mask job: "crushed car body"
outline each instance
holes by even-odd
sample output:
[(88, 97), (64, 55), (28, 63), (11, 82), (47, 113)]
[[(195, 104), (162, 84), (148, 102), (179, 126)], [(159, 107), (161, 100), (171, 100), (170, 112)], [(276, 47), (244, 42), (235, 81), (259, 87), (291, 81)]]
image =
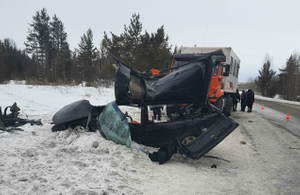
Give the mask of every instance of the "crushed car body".
[(96, 122), (96, 117), (99, 116), (102, 111), (105, 107), (106, 106), (92, 106), (89, 101), (85, 100), (79, 100), (64, 107), (57, 112), (55, 114), (52, 118), (52, 124), (54, 124), (52, 128), (52, 131), (60, 131), (65, 130), (69, 128), (74, 128), (77, 126), (83, 126), (88, 131), (96, 131), (98, 127), (97, 120)]
[[(135, 70), (116, 59), (116, 64), (114, 65), (116, 69), (115, 96), (116, 105), (128, 107), (136, 107), (140, 112), (140, 116), (139, 121), (135, 121), (126, 113), (121, 120), (127, 120), (132, 140), (143, 145), (160, 148), (157, 152), (149, 153), (151, 160), (156, 161), (162, 164), (170, 159), (174, 153), (179, 153), (194, 159), (199, 159), (219, 143), (235, 129), (239, 124), (225, 116), (222, 111), (208, 102), (208, 94), (213, 71), (214, 67), (224, 60), (224, 56), (221, 50), (210, 54), (198, 56), (199, 58), (186, 64), (161, 71), (159, 75), (153, 75), (145, 73), (141, 73)], [(85, 110), (84, 114), (79, 118), (75, 117), (73, 121), (81, 121), (83, 126), (88, 126), (89, 118), (95, 118), (100, 132), (103, 128), (102, 124), (108, 125), (109, 123), (101, 121), (102, 108), (95, 114)], [(173, 110), (172, 113), (164, 118), (166, 120), (154, 120), (149, 108), (157, 106), (160, 108), (171, 106)], [(55, 126), (66, 128), (71, 124), (70, 117), (67, 122), (63, 115), (75, 113), (73, 111), (79, 105), (78, 103), (65, 113), (66, 107), (54, 115), (61, 119), (60, 124), (54, 122)], [(95, 106), (89, 106), (89, 110), (95, 110)], [(113, 127), (114, 121), (110, 121)], [(98, 113), (100, 117), (95, 117)]]

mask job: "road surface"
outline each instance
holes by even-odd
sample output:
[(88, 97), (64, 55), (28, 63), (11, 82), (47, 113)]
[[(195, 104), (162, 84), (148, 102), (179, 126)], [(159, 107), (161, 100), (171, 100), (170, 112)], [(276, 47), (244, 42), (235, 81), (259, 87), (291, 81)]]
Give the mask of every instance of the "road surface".
[[(297, 136), (300, 137), (300, 105), (294, 104), (289, 104), (282, 102), (278, 101), (274, 101), (266, 99), (262, 99), (256, 98), (254, 108), (255, 110), (260, 111), (263, 117), (271, 121), (287, 131), (291, 132), (292, 134)], [(287, 115), (289, 111), (289, 115), (290, 121), (286, 121)], [(262, 109), (262, 105), (264, 105), (264, 109)]]
[[(232, 118), (241, 124), (238, 130), (250, 146), (248, 146), (251, 152), (245, 154), (244, 158), (246, 158), (250, 166), (254, 166), (252, 174), (252, 179), (247, 182), (252, 182), (257, 179), (262, 181), (260, 183), (271, 191), (264, 191), (264, 193), (279, 194), (300, 194), (300, 121), (297, 116), (291, 114), (290, 121), (285, 120), (287, 115), (287, 111), (294, 113), (299, 113), (299, 107), (295, 106), (287, 105), (283, 103), (271, 102), (256, 100), (253, 111), (252, 113), (238, 111), (233, 113)], [(264, 109), (262, 109), (262, 103), (264, 103)]]

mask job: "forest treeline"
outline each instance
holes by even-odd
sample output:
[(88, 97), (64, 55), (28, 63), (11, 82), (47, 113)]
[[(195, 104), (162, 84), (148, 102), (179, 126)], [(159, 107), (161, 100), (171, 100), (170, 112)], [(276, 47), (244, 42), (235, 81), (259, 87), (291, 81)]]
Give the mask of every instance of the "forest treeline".
[(279, 73), (271, 68), (271, 58), (267, 55), (261, 69), (259, 71), (259, 76), (254, 80), (257, 87), (263, 96), (268, 97), (274, 97), (276, 93), (282, 95), (283, 99), (295, 101), (300, 101), (300, 54), (296, 53), (290, 55), (286, 62), (285, 67), (279, 70)]
[(159, 27), (155, 33), (142, 32), (142, 25), (139, 14), (133, 14), (129, 25), (124, 27), (124, 32), (118, 35), (111, 32), (109, 35), (105, 32), (99, 48), (94, 45), (92, 29), (88, 29), (80, 38), (80, 41), (74, 51), (71, 51), (67, 40), (68, 36), (63, 23), (55, 14), (52, 18), (47, 13), (45, 8), (36, 12), (29, 27), (27, 38), (25, 42), (26, 50), (19, 50), (13, 40), (9, 38), (0, 41), (0, 83), (9, 80), (20, 80), (33, 81), (37, 83), (79, 83), (83, 81), (90, 83), (113, 79), (114, 78), (113, 57), (117, 58), (123, 62), (140, 71), (149, 71), (149, 69), (154, 67), (160, 69), (165, 67), (165, 62), (172, 56), (171, 47), (168, 42), (168, 37), (164, 30), (164, 26)]
[[(119, 35), (112, 33), (108, 34), (105, 32), (99, 47), (94, 46), (92, 29), (88, 29), (81, 37), (77, 47), (72, 51), (67, 40), (68, 35), (65, 30), (63, 22), (55, 15), (51, 17), (47, 14), (46, 8), (36, 12), (29, 27), (27, 38), (25, 42), (26, 49), (22, 50), (18, 49), (13, 39), (7, 38), (0, 40), (0, 83), (11, 80), (25, 80), (29, 83), (42, 84), (73, 84), (80, 83), (84, 81), (90, 84), (114, 80), (113, 56), (121, 60), (121, 61), (139, 71), (148, 71), (152, 68), (160, 69), (164, 69), (166, 63), (176, 51), (177, 47), (172, 52), (169, 43), (169, 38), (164, 29), (164, 26), (159, 27), (156, 32), (150, 33), (143, 31), (142, 25), (139, 14), (133, 14), (131, 18), (128, 26), (124, 25), (124, 31)], [(268, 55), (259, 72), (259, 76), (254, 80), (257, 88), (263, 96), (272, 97), (276, 94), (282, 95), (284, 99), (293, 100), (299, 100), (300, 88), (300, 76), (299, 72), (300, 54), (292, 54), (287, 60), (284, 68), (277, 71), (271, 69), (271, 61)]]

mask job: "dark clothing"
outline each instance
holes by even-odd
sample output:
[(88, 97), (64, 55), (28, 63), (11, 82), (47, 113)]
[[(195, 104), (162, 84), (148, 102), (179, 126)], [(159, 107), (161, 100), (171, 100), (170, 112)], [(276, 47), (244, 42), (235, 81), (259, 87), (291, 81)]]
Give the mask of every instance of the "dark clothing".
[(238, 101), (239, 103), (240, 101), (240, 95), (238, 91), (236, 91), (235, 95), (234, 93), (233, 102), (233, 111), (236, 111)]
[(245, 112), (247, 97), (247, 96), (244, 90), (241, 95), (241, 111)]
[(246, 105), (248, 108), (248, 112), (252, 112), (252, 108), (254, 101), (255, 97), (254, 99), (254, 93), (250, 88), (247, 92), (247, 96)]
[(153, 115), (155, 121), (157, 118), (157, 120), (161, 120), (161, 109), (163, 109), (163, 106), (159, 105), (155, 105), (157, 106), (150, 106), (150, 109), (153, 110)]

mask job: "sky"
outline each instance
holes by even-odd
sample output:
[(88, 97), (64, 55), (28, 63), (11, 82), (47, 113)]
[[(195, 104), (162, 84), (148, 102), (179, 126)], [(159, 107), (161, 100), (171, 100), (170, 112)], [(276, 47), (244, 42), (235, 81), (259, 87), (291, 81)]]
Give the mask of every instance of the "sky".
[(169, 38), (169, 44), (173, 46), (197, 47), (231, 47), (241, 60), (239, 77), (239, 81), (251, 81), (259, 75), (258, 70), (261, 69), (267, 54), (271, 60), (272, 69), (279, 72), (279, 68), (283, 68), (290, 55), (300, 52), (300, 22), (299, 15), (300, 1), (296, 0), (275, 1), (271, 0), (254, 0), (250, 1), (238, 0), (188, 0), (184, 1), (174, 0), (165, 0), (161, 1), (155, 0), (116, 0), (112, 1), (94, 0), (79, 1), (63, 0), (53, 0), (49, 1), (39, 0), (0, 0), (1, 4), (0, 9), (0, 40), (7, 38), (13, 39), (19, 49), (24, 49), (26, 40), (32, 19), (36, 12), (46, 8), (48, 14), (51, 18), (55, 15), (64, 23), (71, 49), (77, 48), (81, 36), (90, 28), (93, 32), (95, 46), (99, 47), (105, 31), (109, 36), (111, 32), (118, 35), (124, 31), (124, 25), (129, 26), (133, 13), (140, 14), (140, 21), (143, 26), (143, 33), (146, 31), (151, 33), (163, 26)]

